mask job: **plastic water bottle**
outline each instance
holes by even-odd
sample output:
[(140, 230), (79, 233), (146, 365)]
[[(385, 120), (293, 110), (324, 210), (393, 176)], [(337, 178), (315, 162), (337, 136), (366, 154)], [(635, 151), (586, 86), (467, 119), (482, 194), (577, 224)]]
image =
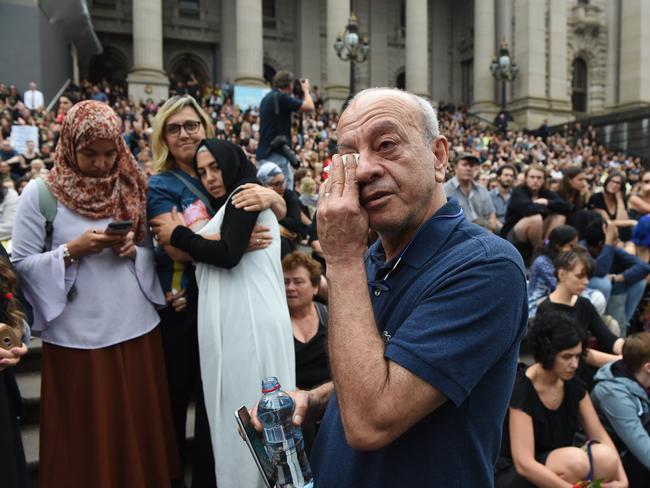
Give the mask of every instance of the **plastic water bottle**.
[(295, 407), (294, 400), (281, 389), (277, 377), (270, 377), (263, 380), (262, 385), (262, 391), (263, 395), (259, 403), (257, 413), (259, 419), (264, 428), (264, 435), (267, 453), (277, 471), (277, 483), (280, 488), (313, 488), (314, 486), (311, 470), (305, 450), (302, 430), (291, 423)]

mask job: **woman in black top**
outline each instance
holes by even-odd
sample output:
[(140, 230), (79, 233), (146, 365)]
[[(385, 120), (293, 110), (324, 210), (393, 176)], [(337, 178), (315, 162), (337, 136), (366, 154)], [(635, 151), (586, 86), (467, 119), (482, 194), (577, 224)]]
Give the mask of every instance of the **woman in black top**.
[(296, 357), (296, 386), (303, 390), (310, 390), (326, 382), (331, 379), (328, 363), (327, 348), (327, 324), (328, 314), (327, 307), (321, 303), (315, 302), (314, 298), (318, 293), (321, 281), (321, 266), (317, 261), (303, 253), (296, 251), (286, 256), (283, 260), (283, 268), (287, 301), (292, 324)]
[[(535, 361), (530, 367), (520, 370), (516, 379), (507, 419), (501, 455), (495, 470), (495, 483), (497, 487), (519, 488), (537, 486), (569, 488), (579, 481), (603, 479), (609, 487), (627, 487), (627, 479), (615, 447), (599, 420), (586, 389), (575, 376), (580, 361), (585, 351), (585, 337), (573, 319), (561, 312), (554, 311), (542, 317), (538, 314), (528, 334), (528, 342), (532, 350)], [(581, 447), (574, 447), (574, 437), (580, 426), (590, 440)]]
[(587, 176), (582, 167), (573, 165), (564, 170), (562, 179), (557, 194), (571, 206), (571, 211), (567, 218), (567, 223), (571, 226), (571, 221), (570, 217), (586, 207)]
[[(329, 381), (331, 377), (328, 361), (327, 346), (327, 329), (328, 311), (326, 306), (313, 300), (319, 290), (321, 279), (321, 266), (317, 261), (303, 253), (296, 251), (286, 256), (283, 260), (283, 268), (286, 294), (294, 340), (296, 371), (296, 385), (298, 389), (308, 391)], [(304, 436), (306, 449), (309, 452), (317, 431), (317, 426), (314, 422), (301, 425)]]
[(606, 222), (613, 222), (619, 229), (619, 238), (624, 242), (630, 241), (632, 232), (632, 228), (636, 225), (636, 221), (628, 217), (625, 186), (626, 186), (626, 179), (623, 172), (613, 171), (606, 179), (603, 186), (603, 191), (593, 194), (589, 200), (588, 204), (588, 208), (601, 214)]
[[(579, 295), (588, 287), (589, 277), (593, 270), (593, 262), (587, 251), (576, 246), (573, 250), (559, 254), (554, 261), (558, 281), (555, 289), (544, 302), (539, 305), (537, 315), (544, 315), (554, 311), (560, 311), (571, 317), (579, 326), (584, 328), (586, 334), (594, 337), (602, 350), (607, 352), (590, 349), (586, 352), (585, 363), (594, 368), (598, 368), (609, 362), (620, 359), (624, 339), (616, 337), (606, 326), (589, 300)], [(580, 372), (580, 376), (585, 380), (591, 381), (592, 372), (586, 370)]]

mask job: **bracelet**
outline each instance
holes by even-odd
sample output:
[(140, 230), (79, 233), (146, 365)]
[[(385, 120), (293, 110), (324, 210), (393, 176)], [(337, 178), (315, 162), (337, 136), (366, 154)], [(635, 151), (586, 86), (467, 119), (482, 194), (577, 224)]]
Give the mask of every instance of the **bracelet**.
[(64, 260), (67, 260), (69, 264), (74, 264), (77, 260), (71, 256), (69, 249), (67, 244), (63, 244), (63, 254)]

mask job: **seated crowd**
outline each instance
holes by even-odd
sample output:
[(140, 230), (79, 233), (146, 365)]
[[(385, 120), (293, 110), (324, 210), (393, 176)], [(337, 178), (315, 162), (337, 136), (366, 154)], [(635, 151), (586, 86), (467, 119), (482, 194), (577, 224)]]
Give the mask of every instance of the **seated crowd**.
[[(439, 105), (440, 133), (447, 135), (453, 157), (444, 192), (459, 201), (466, 218), (505, 238), (520, 252), (529, 269), (528, 304), (530, 327), (521, 357), (534, 359), (518, 371), (505, 424), (501, 455), (495, 469), (496, 486), (574, 486), (578, 482), (602, 480), (605, 487), (650, 485), (650, 289), (646, 285), (650, 271), (650, 172), (643, 169), (641, 159), (610, 150), (597, 141), (595, 130), (576, 123), (551, 134), (546, 130), (531, 133), (486, 125), (462, 108)], [(170, 101), (135, 103), (121, 88), (84, 81), (60, 97), (54, 110), (27, 109), (15, 87), (0, 84), (0, 239), (8, 250), (19, 241), (13, 260), (23, 276), (35, 271), (24, 264), (42, 251), (44, 242), (25, 243), (25, 232), (12, 234), (18, 201), (31, 202), (35, 194), (27, 184), (40, 177), (65, 184), (53, 166), (62, 164), (56, 144), (67, 144), (66, 114), (83, 99), (108, 105), (106, 118), (115, 117), (120, 136), (118, 159), (125, 177), (143, 173), (149, 181), (138, 183), (139, 199), (132, 195), (133, 207), (118, 209), (138, 223), (138, 237), (157, 240), (154, 252), (175, 260), (197, 262), (197, 281), (204, 280), (200, 262), (228, 270), (245, 261), (248, 251), (278, 246), (278, 262), (269, 264), (269, 283), (283, 272), (287, 308), (282, 311), (291, 327), (295, 360), (287, 385), (307, 389), (330, 380), (327, 358), (327, 288), (315, 221), (319, 187), (336, 148), (337, 111), (327, 111), (316, 87), (312, 93), (315, 110), (294, 120), (291, 145), (300, 162), (289, 188), (281, 168), (273, 162), (255, 160), (261, 125), (256, 107), (244, 110), (233, 103), (232, 86), (209, 86), (202, 90), (194, 83), (175, 83)], [(198, 320), (201, 336), (202, 294), (183, 272), (156, 257), (156, 267), (166, 295), (152, 281), (149, 295), (139, 298), (138, 307), (149, 311), (166, 302), (175, 314), (198, 305), (198, 315), (179, 321)], [(115, 238), (98, 245), (82, 234), (64, 250), (66, 267), (56, 272), (67, 278), (76, 261), (72, 243), (89, 255), (110, 247), (117, 253), (116, 264), (126, 258), (140, 281), (146, 277), (132, 235), (128, 241)], [(176, 432), (180, 460), (161, 447), (159, 455), (169, 464), (171, 479), (178, 477), (178, 461), (184, 461), (184, 407), (174, 404), (175, 390), (170, 376), (171, 411), (161, 410), (160, 419)], [(184, 194), (191, 202), (187, 209), (160, 206), (178, 183), (170, 174), (176, 169), (192, 168), (200, 194)], [(39, 140), (28, 140), (20, 153), (12, 147), (11, 134), (13, 125), (37, 126)], [(192, 135), (196, 130), (194, 145), (186, 156), (169, 141), (181, 134)], [(220, 236), (199, 229), (216, 213), (224, 220)], [(170, 120), (186, 112), (197, 117), (196, 128), (181, 123), (173, 135)], [(210, 380), (221, 388), (219, 376), (202, 379), (208, 408), (215, 400)], [(265, 211), (279, 222), (277, 229), (257, 225)], [(169, 353), (163, 325), (163, 350), (151, 352), (154, 362)], [(83, 360), (61, 355), (57, 359), (77, 369)], [(227, 159), (232, 167), (217, 179), (212, 174)], [(318, 425), (304, 426), (308, 446), (313, 440)], [(72, 347), (82, 338), (77, 330), (62, 342)], [(60, 291), (68, 308), (74, 288)], [(217, 476), (228, 470), (216, 454)], [(153, 227), (152, 236), (139, 219), (145, 215)], [(46, 299), (46, 292), (30, 290), (32, 298)], [(219, 421), (208, 412), (204, 426)], [(90, 219), (108, 217), (99, 211), (91, 215)], [(173, 369), (170, 356), (164, 358), (168, 370)], [(119, 279), (134, 280), (127, 272)], [(164, 387), (153, 396), (168, 394)], [(179, 295), (172, 286), (187, 290)], [(197, 411), (197, 430), (202, 414)]]

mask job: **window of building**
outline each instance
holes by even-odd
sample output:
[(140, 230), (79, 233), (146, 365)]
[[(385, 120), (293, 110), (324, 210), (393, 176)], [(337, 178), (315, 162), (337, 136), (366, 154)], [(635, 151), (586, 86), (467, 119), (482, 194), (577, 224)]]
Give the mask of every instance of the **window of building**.
[(93, 0), (93, 6), (99, 8), (109, 9), (113, 9), (113, 11), (116, 7), (117, 0)]
[(268, 29), (276, 29), (277, 25), (276, 16), (276, 0), (263, 0), (262, 4), (263, 24), (263, 28)]
[(401, 37), (405, 37), (406, 21), (406, 0), (401, 0), (400, 3), (400, 29)]
[(588, 71), (586, 62), (581, 58), (576, 58), (573, 63), (572, 92), (572, 107), (574, 112), (587, 112), (587, 101)]
[(198, 19), (200, 15), (200, 9), (199, 0), (179, 0), (178, 3), (179, 11), (179, 15), (184, 18)]
[(461, 98), (462, 104), (468, 107), (473, 103), (473, 60), (469, 60), (461, 62)]

